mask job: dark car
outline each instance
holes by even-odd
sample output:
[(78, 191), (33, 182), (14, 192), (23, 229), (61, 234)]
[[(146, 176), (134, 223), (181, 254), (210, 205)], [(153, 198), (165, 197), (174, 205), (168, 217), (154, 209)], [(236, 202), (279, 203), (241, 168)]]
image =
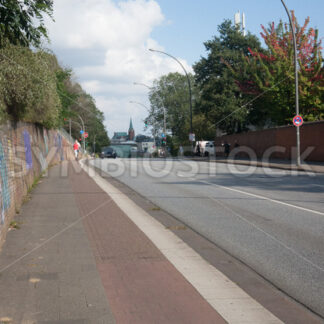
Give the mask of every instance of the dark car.
[(114, 158), (114, 160), (117, 156), (117, 155), (116, 151), (112, 148), (108, 148), (104, 149), (101, 153), (100, 156), (102, 159), (105, 158)]

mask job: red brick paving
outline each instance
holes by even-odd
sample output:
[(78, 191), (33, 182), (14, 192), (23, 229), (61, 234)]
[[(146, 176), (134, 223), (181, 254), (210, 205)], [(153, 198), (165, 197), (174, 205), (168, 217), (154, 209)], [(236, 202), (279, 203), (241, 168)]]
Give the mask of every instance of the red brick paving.
[[(119, 208), (114, 202), (110, 201), (109, 203), (84, 219), (84, 224), (96, 258), (97, 265), (108, 300), (114, 314), (117, 323), (226, 323), (221, 317), (201, 296), (161, 253), (145, 235)], [(82, 215), (86, 215), (110, 197), (99, 188), (84, 172), (77, 174), (70, 168), (70, 177)]]

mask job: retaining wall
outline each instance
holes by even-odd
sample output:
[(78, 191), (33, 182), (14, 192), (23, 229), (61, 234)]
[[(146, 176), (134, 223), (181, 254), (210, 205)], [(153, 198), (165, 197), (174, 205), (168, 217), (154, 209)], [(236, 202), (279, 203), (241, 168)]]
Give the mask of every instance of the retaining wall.
[[(220, 149), (222, 143), (228, 142), (227, 143), (231, 144), (231, 151), (235, 146), (236, 141), (239, 146), (246, 146), (253, 150), (258, 158), (262, 158), (264, 154), (269, 148), (277, 146), (281, 147), (282, 152), (276, 151), (271, 154), (271, 158), (293, 160), (296, 158), (296, 126), (283, 126), (285, 127), (280, 127), (257, 131), (252, 131), (244, 133), (223, 136), (215, 138), (215, 144), (217, 148), (217, 155), (222, 155), (224, 150)], [(304, 161), (311, 161), (324, 162), (324, 121), (320, 121), (318, 122), (312, 122), (304, 123), (300, 128), (301, 154), (313, 147), (312, 151)]]
[(35, 181), (49, 166), (60, 162), (64, 160), (69, 160), (73, 158), (73, 152), (70, 140), (62, 131), (54, 130), (48, 130), (42, 127), (31, 124), (21, 123), (14, 125), (10, 123), (0, 126), (0, 248), (3, 243), (10, 224), (15, 214), (19, 211), (25, 197)]

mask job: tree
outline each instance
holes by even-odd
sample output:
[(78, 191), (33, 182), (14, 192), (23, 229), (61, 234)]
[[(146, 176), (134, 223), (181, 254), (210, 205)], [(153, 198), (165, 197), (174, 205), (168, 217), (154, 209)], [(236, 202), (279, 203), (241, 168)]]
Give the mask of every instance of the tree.
[(230, 67), (237, 67), (243, 64), (242, 54), (249, 55), (249, 48), (256, 49), (261, 49), (260, 43), (256, 36), (249, 34), (244, 36), (236, 26), (232, 25), (231, 20), (225, 20), (218, 28), (219, 36), (212, 39), (204, 43), (206, 49), (208, 53), (206, 58), (202, 57), (194, 66), (196, 83), (200, 91), (200, 99), (197, 105), (197, 111), (203, 114), (210, 124), (215, 125), (212, 129), (216, 132), (216, 127), (228, 133), (231, 133), (242, 130), (245, 126), (245, 122), (248, 112), (246, 108), (239, 109), (245, 101), (245, 99), (237, 85)]
[(56, 60), (52, 54), (42, 51), (32, 52), (29, 48), (20, 46), (8, 45), (0, 50), (0, 117), (2, 120), (10, 118), (16, 121), (21, 120), (27, 122), (38, 123), (50, 128), (58, 126), (58, 120), (60, 108), (60, 101), (56, 87), (56, 77), (53, 62)]
[(86, 131), (89, 135), (86, 141), (90, 146), (90, 150), (94, 150), (92, 146), (94, 141), (96, 142), (96, 152), (100, 151), (102, 147), (109, 146), (110, 142), (104, 124), (104, 115), (97, 107), (93, 97), (85, 92), (79, 84), (71, 80), (71, 73), (66, 70), (60, 72), (60, 76), (64, 75), (64, 79), (68, 75), (60, 89), (61, 99), (65, 107), (63, 113), (65, 121), (64, 126), (67, 131), (68, 129), (68, 119), (72, 119), (71, 127), (72, 129), (72, 135), (75, 139), (80, 137), (80, 129), (81, 123), (79, 116), (81, 117), (85, 124)]
[[(262, 125), (266, 124), (279, 125), (290, 123), (295, 113), (294, 55), (292, 40), (292, 34), (287, 25), (281, 21), (276, 27), (273, 22), (267, 29), (263, 25), (261, 35), (267, 46), (267, 50), (262, 52), (258, 50), (249, 49), (249, 53), (245, 57), (245, 64), (238, 68), (233, 69), (235, 77), (242, 92), (246, 95), (250, 95), (254, 96), (263, 93), (262, 98), (250, 111), (249, 119), (253, 123)], [(318, 120), (324, 118), (324, 104), (323, 100), (324, 86), (324, 73), (321, 49), (321, 42), (318, 38), (318, 31), (312, 28), (307, 29), (309, 22), (309, 18), (307, 18), (302, 26), (299, 25), (293, 11), (292, 14), (292, 20), (296, 27), (296, 38), (298, 54), (299, 72), (298, 71), (299, 80), (300, 112), (306, 121)]]
[[(48, 38), (47, 31), (45, 27), (43, 15), (46, 14), (52, 17), (53, 7), (53, 0), (0, 0), (0, 47), (3, 47), (8, 40), (11, 44), (18, 45), (27, 47), (31, 46), (39, 47), (42, 37)], [(38, 22), (37, 26), (34, 25)]]
[(204, 114), (200, 113), (195, 113), (193, 117), (193, 129), (197, 140), (213, 140), (215, 136), (214, 125), (206, 118)]
[[(190, 114), (188, 84), (186, 76), (179, 73), (170, 73), (154, 81), (153, 86), (149, 94), (149, 97), (151, 108), (149, 115), (146, 119), (145, 122), (156, 130), (160, 130), (162, 132), (164, 125), (164, 110), (165, 108), (166, 120), (166, 126), (167, 130), (171, 130), (173, 136), (175, 136), (178, 141), (183, 142), (188, 141), (188, 137), (190, 126)], [(197, 91), (193, 85), (192, 91), (193, 93), (193, 101), (195, 101), (197, 97)], [(191, 80), (191, 84), (194, 85), (194, 79), (192, 75), (188, 74)]]

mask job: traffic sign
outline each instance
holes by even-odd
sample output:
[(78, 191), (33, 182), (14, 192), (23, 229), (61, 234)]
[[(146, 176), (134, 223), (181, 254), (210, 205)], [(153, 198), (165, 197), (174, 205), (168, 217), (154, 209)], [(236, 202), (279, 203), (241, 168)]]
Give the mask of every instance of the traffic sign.
[(88, 133), (86, 132), (85, 131), (83, 135), (85, 139), (86, 138), (88, 137)]
[(195, 134), (194, 133), (190, 133), (189, 136), (189, 141), (194, 142), (195, 140)]
[(303, 123), (303, 119), (300, 115), (296, 115), (293, 119), (293, 123), (296, 127), (300, 127)]
[(165, 134), (163, 133), (161, 135), (163, 139), (165, 136)]
[(83, 130), (80, 130), (80, 131), (81, 136), (84, 132)]

